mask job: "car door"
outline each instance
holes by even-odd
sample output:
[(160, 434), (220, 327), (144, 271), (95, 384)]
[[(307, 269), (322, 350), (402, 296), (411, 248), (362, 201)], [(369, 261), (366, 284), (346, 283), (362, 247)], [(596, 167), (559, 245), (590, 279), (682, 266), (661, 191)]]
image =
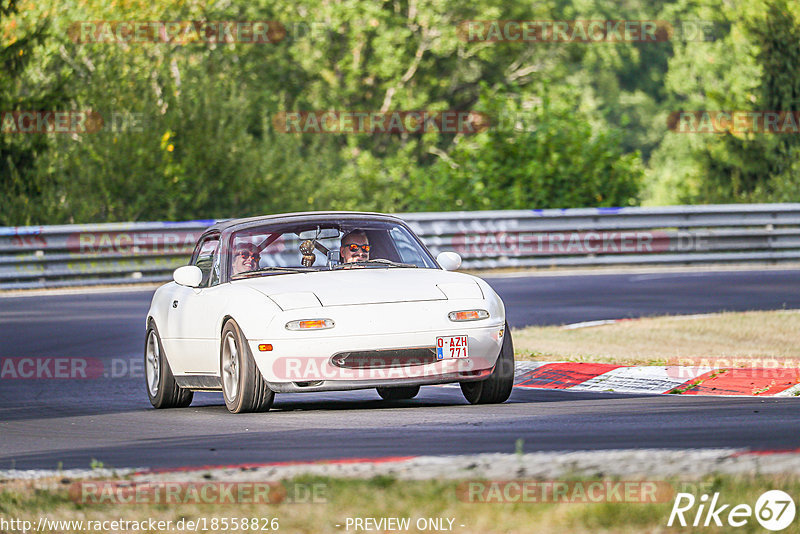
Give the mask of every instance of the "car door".
[(198, 246), (199, 250), (193, 260), (193, 264), (199, 267), (203, 273), (203, 278), (199, 288), (181, 287), (175, 293), (168, 313), (171, 332), (175, 335), (178, 347), (171, 355), (170, 360), (176, 361), (173, 367), (175, 374), (192, 374), (219, 375), (219, 339), (218, 324), (226, 302), (226, 285), (220, 285), (220, 235), (212, 235), (204, 239)]

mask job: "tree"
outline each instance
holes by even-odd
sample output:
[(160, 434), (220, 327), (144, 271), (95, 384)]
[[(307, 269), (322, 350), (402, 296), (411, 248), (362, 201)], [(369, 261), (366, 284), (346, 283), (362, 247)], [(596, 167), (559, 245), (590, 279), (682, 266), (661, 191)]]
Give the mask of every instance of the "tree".
[(448, 158), (420, 172), (411, 188), (415, 206), (424, 210), (458, 210), (558, 208), (594, 206), (628, 206), (637, 204), (643, 170), (639, 154), (624, 154), (621, 148), (622, 134), (618, 128), (597, 129), (585, 115), (563, 103), (551, 102), (547, 96), (527, 112), (510, 102), (502, 95), (485, 99), (486, 109), (492, 117), (508, 117), (506, 122), (477, 135), (475, 139), (463, 138)]
[[(700, 190), (690, 199), (705, 202), (761, 202), (798, 200), (800, 196), (800, 167), (797, 162), (800, 155), (800, 136), (796, 133), (743, 133), (729, 132), (710, 142), (697, 152), (701, 168)], [(800, 24), (796, 10), (790, 9), (787, 0), (770, 0), (765, 4), (764, 13), (749, 20), (747, 26), (756, 51), (753, 58), (762, 70), (753, 97), (744, 109), (752, 111), (774, 111), (796, 113), (800, 110)]]
[[(48, 20), (44, 19), (39, 24), (27, 31), (18, 30), (10, 33), (10, 38), (4, 37), (5, 33), (0, 33), (0, 112), (10, 113), (14, 111), (53, 110), (68, 101), (67, 94), (68, 77), (60, 68), (59, 62), (36, 56), (47, 36)], [(49, 149), (49, 141), (46, 134), (26, 134), (0, 131), (0, 189), (4, 196), (0, 210), (0, 225), (23, 225), (41, 221), (47, 216), (47, 206), (50, 184), (37, 179), (32, 171), (38, 158)], [(18, 0), (0, 0), (0, 29), (19, 12)], [(35, 57), (38, 72), (34, 74), (29, 71)]]
[[(467, 42), (459, 32), (459, 23), (471, 20), (566, 20), (591, 17), (640, 18), (649, 4), (634, 0), (615, 11), (594, 0), (557, 0), (543, 4), (517, 0), (484, 0), (471, 4), (449, 0), (419, 0), (411, 2), (252, 0), (217, 3), (128, 0), (120, 2), (66, 4), (55, 10), (45, 2), (24, 1), (30, 18), (52, 12), (52, 31), (37, 52), (34, 71), (62, 60), (70, 66), (62, 95), (70, 109), (95, 109), (107, 120), (102, 131), (93, 134), (41, 137), (46, 143), (20, 178), (26, 185), (39, 184), (43, 212), (6, 219), (12, 224), (233, 217), (292, 210), (325, 209), (413, 210), (470, 205), (477, 209), (500, 206), (628, 205), (638, 200), (642, 157), (657, 139), (647, 111), (657, 105), (658, 74), (667, 52), (663, 49), (639, 49), (631, 43), (559, 43)], [(537, 102), (529, 129), (501, 129), (467, 137), (453, 132), (355, 133), (331, 135), (281, 133), (272, 120), (284, 111), (472, 110), (515, 115)], [(145, 43), (75, 43), (70, 36), (70, 25), (81, 20), (279, 21), (287, 30), (282, 40), (273, 44)], [(119, 128), (118, 115), (136, 118), (137, 127)], [(18, 196), (29, 201), (38, 193), (24, 189)]]

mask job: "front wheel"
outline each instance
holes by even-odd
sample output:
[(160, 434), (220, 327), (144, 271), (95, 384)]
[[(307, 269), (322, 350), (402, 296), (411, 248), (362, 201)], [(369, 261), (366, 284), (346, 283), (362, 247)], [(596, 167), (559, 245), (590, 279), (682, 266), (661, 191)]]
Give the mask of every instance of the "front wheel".
[(413, 398), (420, 392), (420, 386), (405, 386), (403, 387), (381, 387), (377, 388), (378, 394), (385, 400), (404, 400)]
[(493, 371), (489, 377), (480, 381), (460, 383), (463, 395), (470, 404), (492, 404), (505, 402), (509, 397), (513, 388), (515, 367), (513, 343), (510, 331), (506, 323), (504, 330), (504, 337), (501, 349)]
[(233, 320), (229, 320), (223, 328), (220, 352), (220, 369), (223, 394), (228, 410), (233, 413), (258, 412), (269, 410), (274, 400), (274, 393), (267, 385), (256, 365), (246, 339), (238, 326)]
[(147, 329), (144, 355), (145, 359), (145, 376), (149, 400), (155, 408), (163, 408), (186, 407), (191, 404), (193, 397), (193, 391), (181, 388), (177, 384), (172, 373), (165, 355), (158, 331), (152, 320)]

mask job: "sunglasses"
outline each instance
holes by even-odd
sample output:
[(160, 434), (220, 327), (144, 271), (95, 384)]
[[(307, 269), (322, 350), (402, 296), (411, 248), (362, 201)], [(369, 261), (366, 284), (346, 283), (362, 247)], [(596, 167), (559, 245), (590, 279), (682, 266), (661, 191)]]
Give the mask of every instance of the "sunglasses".
[(261, 256), (257, 253), (252, 253), (248, 251), (241, 251), (237, 253), (238, 254), (236, 255), (242, 257), (242, 259), (246, 260), (252, 257), (255, 261), (259, 261)]
[(358, 245), (358, 244), (353, 243), (346, 246), (346, 248), (348, 248), (350, 252), (355, 253), (359, 250), (359, 247), (364, 253), (369, 253), (370, 249), (370, 245), (366, 244), (362, 245)]

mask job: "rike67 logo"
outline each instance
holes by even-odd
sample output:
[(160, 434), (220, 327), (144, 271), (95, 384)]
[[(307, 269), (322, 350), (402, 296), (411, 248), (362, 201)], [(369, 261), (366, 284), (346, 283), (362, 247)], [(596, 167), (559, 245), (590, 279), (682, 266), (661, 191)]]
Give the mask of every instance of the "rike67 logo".
[(780, 531), (791, 525), (795, 518), (796, 512), (795, 504), (791, 496), (780, 490), (768, 490), (757, 499), (754, 508), (747, 504), (741, 504), (733, 505), (721, 502), (720, 493), (716, 492), (710, 497), (705, 493), (697, 500), (694, 495), (687, 493), (678, 493), (667, 523), (667, 527), (678, 526), (706, 527), (713, 526), (722, 527), (726, 524), (731, 527), (740, 527), (746, 525), (755, 517), (756, 521), (764, 528), (771, 531)]

